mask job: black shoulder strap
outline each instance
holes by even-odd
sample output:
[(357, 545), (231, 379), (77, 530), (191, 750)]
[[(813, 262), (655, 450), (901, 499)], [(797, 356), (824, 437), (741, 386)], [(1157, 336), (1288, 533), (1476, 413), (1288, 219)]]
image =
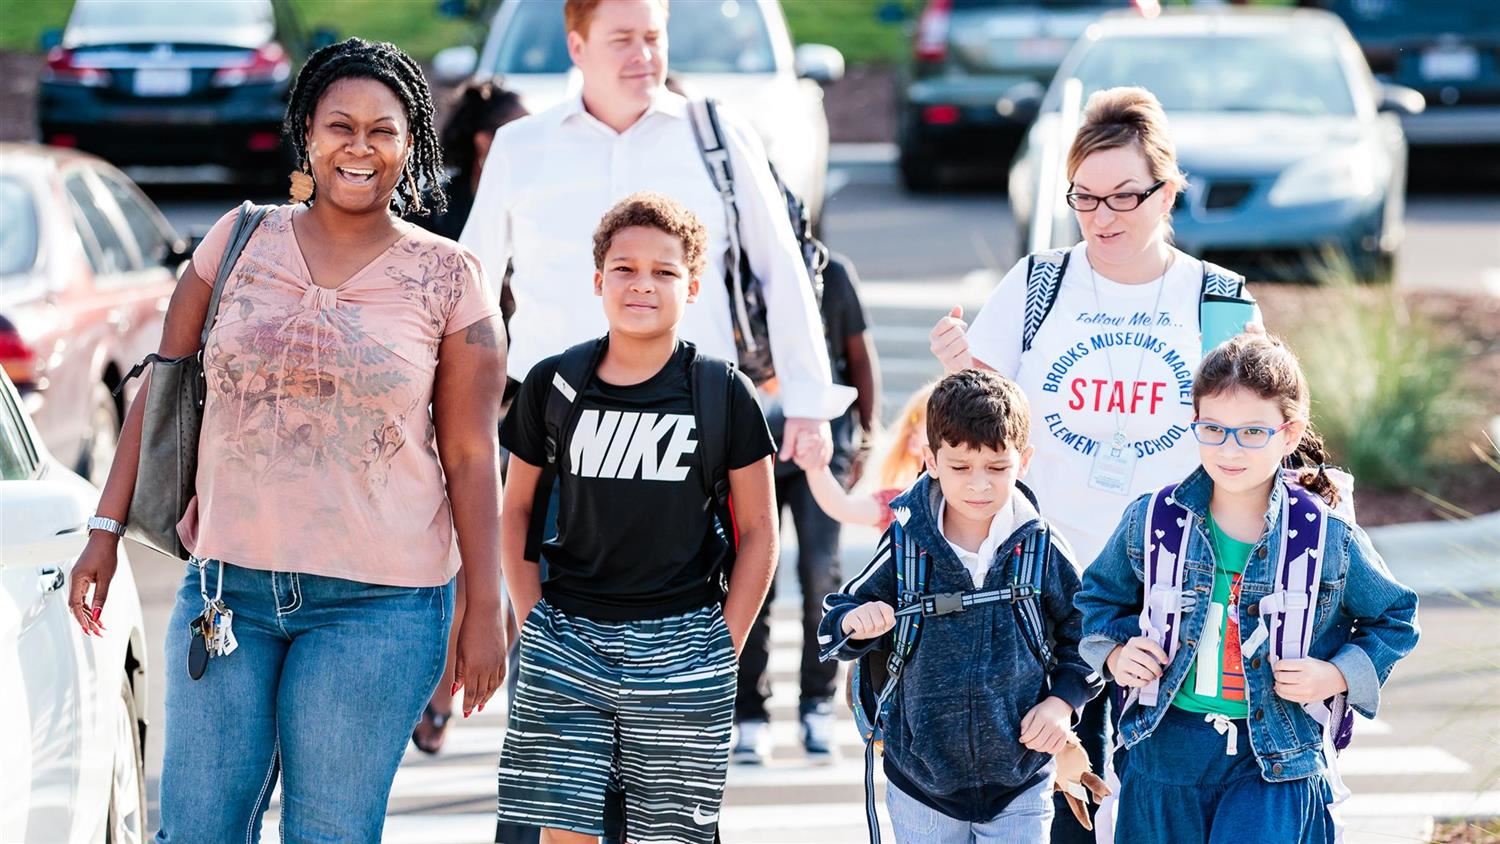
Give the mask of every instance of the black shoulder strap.
[(1209, 296), (1219, 296), (1254, 301), (1245, 287), (1245, 278), (1241, 275), (1216, 264), (1205, 260), (1201, 262), (1203, 266), (1203, 275), (1199, 301)]
[(728, 361), (700, 355), (689, 343), (691, 353), (690, 364), (692, 401), (695, 424), (698, 430), (698, 449), (705, 492), (730, 541), (734, 542), (732, 515), (729, 499), (728, 457), (731, 436), (730, 413), (736, 366)]
[(546, 462), (538, 479), (527, 537), (525, 556), (528, 560), (538, 561), (547, 526), (548, 507), (567, 437), (580, 406), (577, 399), (592, 378), (607, 345), (607, 338), (599, 338), (569, 348), (561, 356), (548, 391), (544, 412), (546, 440)]
[(1029, 351), (1036, 335), (1057, 300), (1071, 255), (1071, 249), (1063, 249), (1031, 254), (1028, 258), (1026, 284), (1026, 294), (1023, 318), (1023, 351)]

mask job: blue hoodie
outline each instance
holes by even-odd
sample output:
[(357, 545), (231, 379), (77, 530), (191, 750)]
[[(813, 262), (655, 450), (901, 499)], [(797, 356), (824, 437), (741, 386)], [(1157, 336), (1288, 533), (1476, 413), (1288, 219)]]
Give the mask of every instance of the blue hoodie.
[[(890, 782), (924, 804), (951, 817), (978, 823), (998, 817), (1015, 794), (1046, 779), (1052, 772), (1052, 756), (1027, 749), (1019, 741), (1020, 725), (1027, 712), (1047, 696), (1058, 696), (1077, 711), (1102, 689), (1102, 681), (1079, 655), (1082, 616), (1072, 603), (1081, 579), (1066, 542), (1054, 533), (1044, 578), (1042, 609), (1057, 661), (1048, 674), (1027, 644), (1012, 605), (997, 603), (923, 620), (917, 645), (905, 667), (885, 724), (884, 769)], [(972, 578), (941, 533), (937, 518), (942, 497), (939, 485), (925, 475), (891, 504), (909, 535), (929, 557), (928, 593), (974, 591)], [(878, 600), (897, 607), (895, 562), (888, 530), (870, 564), (839, 591), (826, 597), (818, 638), (825, 645), (844, 639), (842, 617), (861, 604)], [(1010, 565), (1003, 557), (1044, 526), (1031, 492), (1019, 483), (1014, 500), (1017, 528), (1001, 546), (981, 588), (1000, 589)], [(890, 648), (890, 633), (875, 640), (852, 640), (837, 652), (838, 658), (850, 661), (877, 647)]]

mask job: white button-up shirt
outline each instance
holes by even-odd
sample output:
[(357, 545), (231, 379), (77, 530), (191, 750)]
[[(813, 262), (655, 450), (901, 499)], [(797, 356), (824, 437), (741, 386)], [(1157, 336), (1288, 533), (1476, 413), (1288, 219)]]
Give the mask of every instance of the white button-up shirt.
[[(509, 123), (496, 132), (461, 242), (476, 254), (491, 277), (501, 278), (510, 262), (516, 311), (510, 325), (509, 374), (520, 381), (538, 361), (608, 331), (601, 302), (593, 295), (593, 233), (605, 213), (626, 195), (647, 190), (667, 195), (691, 210), (708, 229), (708, 247), (698, 300), (687, 307), (678, 333), (707, 354), (733, 361), (737, 358), (725, 278), (726, 211), (703, 163), (685, 99), (662, 88), (645, 114), (623, 132), (617, 132), (586, 112), (580, 94), (546, 111)], [(774, 184), (759, 137), (721, 109), (722, 125), (733, 168), (742, 245), (764, 288), (770, 340), (786, 416), (829, 419), (839, 416), (854, 398), (854, 389), (833, 385), (821, 320), (780, 192)]]
[[(952, 542), (944, 532), (944, 539), (970, 574), (975, 589), (982, 588), (986, 576), (995, 559), (997, 551), (1002, 543), (1009, 537), (1016, 527), (1016, 504), (1014, 496), (1022, 493), (1013, 490), (1012, 497), (1002, 509), (992, 519), (988, 534), (977, 552), (969, 551)], [(939, 504), (938, 517), (939, 530), (943, 530), (946, 500)]]

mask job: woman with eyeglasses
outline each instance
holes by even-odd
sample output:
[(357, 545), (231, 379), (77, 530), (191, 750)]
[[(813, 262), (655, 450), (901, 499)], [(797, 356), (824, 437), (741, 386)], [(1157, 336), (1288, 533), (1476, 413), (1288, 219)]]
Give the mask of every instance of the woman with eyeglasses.
[[(1056, 531), (1070, 544), (1080, 568), (1095, 560), (1130, 501), (1187, 475), (1198, 465), (1197, 444), (1193, 436), (1192, 377), (1202, 357), (1198, 308), (1206, 286), (1239, 279), (1172, 246), (1170, 212), (1187, 179), (1179, 169), (1162, 107), (1155, 96), (1142, 88), (1114, 88), (1092, 94), (1067, 159), (1068, 203), (1074, 210), (1084, 240), (1071, 248), (1025, 257), (1006, 275), (971, 325), (966, 327), (959, 307), (938, 322), (931, 335), (932, 349), (949, 373), (968, 367), (992, 368), (1018, 382), (1030, 400), (1035, 453), (1027, 480)], [(1087, 706), (1077, 729), (1096, 770), (1102, 770), (1107, 694)], [(1056, 814), (1053, 842), (1092, 841), (1064, 806)]]

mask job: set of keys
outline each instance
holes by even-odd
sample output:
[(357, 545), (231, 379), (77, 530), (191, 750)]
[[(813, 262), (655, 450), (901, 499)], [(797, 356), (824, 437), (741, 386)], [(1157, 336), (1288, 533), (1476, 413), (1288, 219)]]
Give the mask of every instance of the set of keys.
[(203, 612), (190, 621), (191, 640), (189, 645), (187, 670), (191, 679), (196, 680), (201, 678), (211, 657), (230, 655), (238, 646), (232, 629), (233, 613), (222, 599), (223, 562), (219, 562), (219, 576), (216, 594), (210, 599), (206, 586), (205, 561), (199, 561), (200, 590), (205, 606)]

